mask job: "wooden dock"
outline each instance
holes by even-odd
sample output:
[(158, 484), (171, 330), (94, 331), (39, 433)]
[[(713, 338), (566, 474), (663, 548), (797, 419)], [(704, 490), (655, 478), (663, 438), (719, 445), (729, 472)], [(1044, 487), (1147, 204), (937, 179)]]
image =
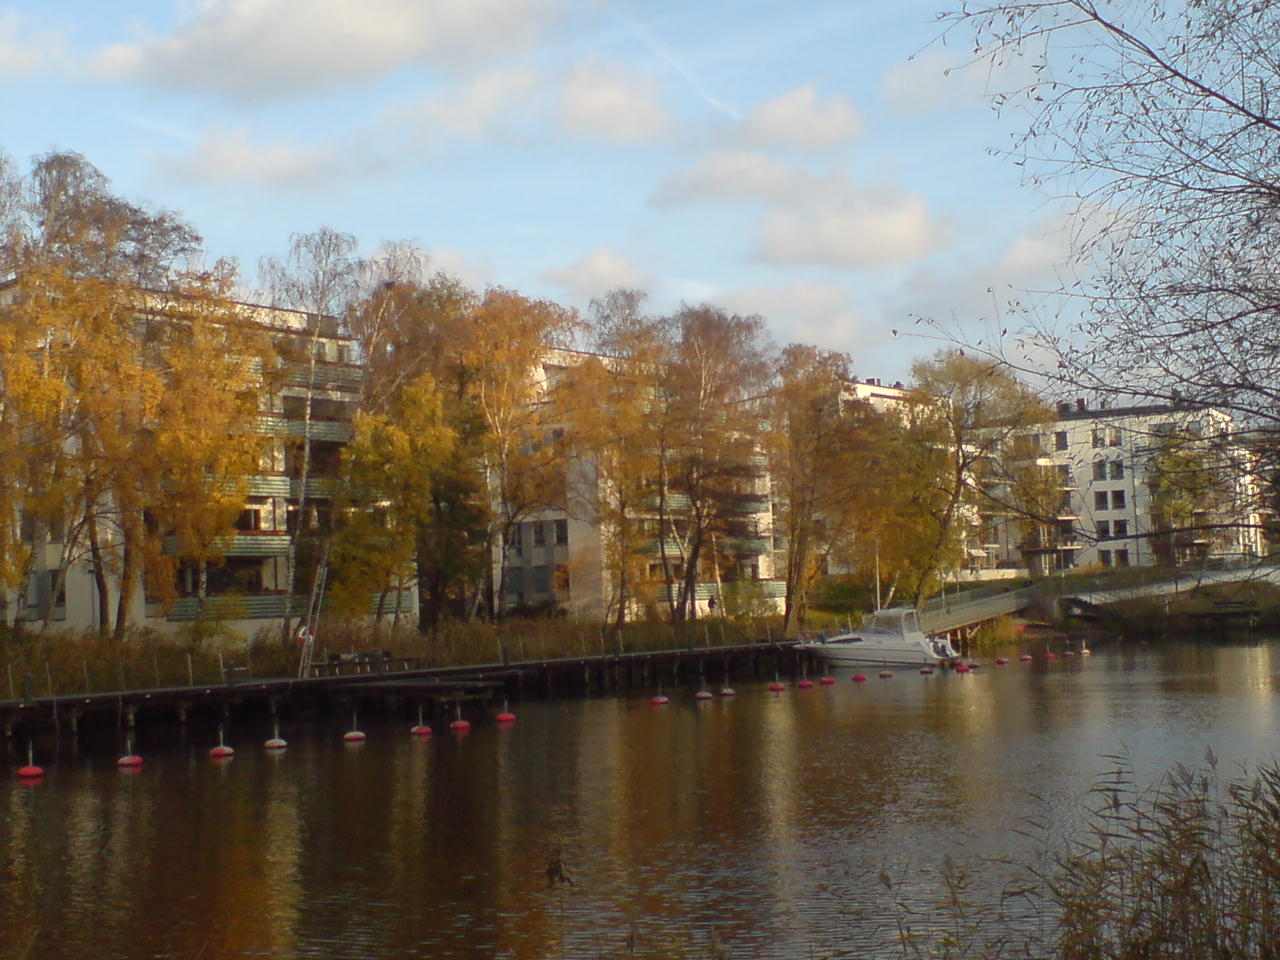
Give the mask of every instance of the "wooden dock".
[(671, 689), (739, 678), (771, 678), (776, 674), (794, 677), (812, 663), (811, 655), (797, 648), (795, 641), (584, 656), (452, 667), (429, 667), (414, 659), (367, 654), (317, 663), (307, 678), (257, 678), (229, 670), (224, 682), (78, 693), (0, 700), (0, 722), (7, 737), (47, 731), (77, 735), (87, 726), (131, 728), (144, 722), (188, 722), (194, 718), (229, 720), (234, 713), (294, 713), (359, 708), (410, 712), (422, 708), (438, 723), (458, 709), (482, 716), (493, 701), (506, 697), (512, 700), (614, 693), (663, 687)]

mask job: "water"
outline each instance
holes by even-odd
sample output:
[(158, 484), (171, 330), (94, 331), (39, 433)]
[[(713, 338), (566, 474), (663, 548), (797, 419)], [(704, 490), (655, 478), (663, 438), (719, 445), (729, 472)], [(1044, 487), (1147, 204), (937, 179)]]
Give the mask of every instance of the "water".
[[(341, 724), (281, 730), (291, 747), (280, 757), (259, 749), (271, 729), (231, 729), (237, 757), (223, 767), (208, 760), (209, 736), (144, 729), (136, 747), (148, 758), (141, 774), (120, 774), (110, 749), (63, 753), (37, 788), (18, 786), (10, 769), (0, 783), (0, 957), (516, 957), (708, 956), (712, 931), (735, 957), (902, 956), (894, 938), (905, 909), (916, 927), (929, 925), (942, 890), (939, 868), (944, 856), (972, 865), (1006, 854), (1031, 857), (1038, 847), (1017, 831), (1028, 822), (1056, 837), (1069, 830), (1094, 779), (1121, 752), (1146, 783), (1179, 762), (1199, 766), (1211, 746), (1226, 776), (1276, 756), (1277, 647), (1262, 645), (1102, 651), (1090, 658), (985, 669), (969, 676), (898, 674), (855, 686), (844, 671), (836, 687), (773, 694), (741, 682), (735, 699), (698, 704), (687, 689), (656, 709), (644, 697), (520, 703), (513, 729), (478, 723), (470, 735), (415, 742), (404, 723), (363, 722), (370, 741), (355, 749), (340, 742)], [(548, 886), (547, 864), (559, 854), (573, 883)], [(978, 893), (997, 889), (978, 869)]]

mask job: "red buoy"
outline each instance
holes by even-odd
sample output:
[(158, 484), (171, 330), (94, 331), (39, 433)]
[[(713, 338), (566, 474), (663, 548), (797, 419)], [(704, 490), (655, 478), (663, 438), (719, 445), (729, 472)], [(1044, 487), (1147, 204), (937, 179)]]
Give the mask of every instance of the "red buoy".
[(820, 684), (824, 686), (830, 686), (835, 684), (836, 682), (835, 678), (831, 676), (822, 676), (819, 681)]
[(503, 711), (496, 715), (496, 721), (500, 724), (513, 724), (517, 719), (515, 713), (508, 711)]
[(264, 748), (269, 751), (280, 751), (287, 748), (287, 741), (279, 737), (274, 737), (267, 739), (264, 743)]
[(456, 733), (465, 733), (470, 731), (471, 726), (470, 722), (464, 719), (456, 719), (450, 723), (450, 730)]
[(934, 672), (934, 668), (927, 666), (920, 668), (919, 673), (922, 675), (932, 675)]
[(367, 735), (362, 731), (354, 730), (343, 733), (343, 740), (348, 743), (361, 743), (367, 740)]
[(410, 733), (415, 736), (422, 737), (427, 737), (432, 736), (433, 732), (431, 727), (420, 723), (421, 724), (416, 724), (410, 728)]
[(1063, 652), (1062, 656), (1067, 657), (1073, 657), (1076, 655), (1074, 651), (1068, 649)]
[(1046, 660), (1052, 661), (1056, 661), (1058, 659), (1056, 654), (1050, 651), (1046, 653)]
[(1033, 660), (1032, 655), (1024, 653), (1020, 655), (1019, 660), (1022, 662), (1029, 662)]
[(885, 670), (886, 671), (882, 671), (877, 675), (882, 679), (891, 679), (894, 675), (891, 671)]
[(797, 684), (798, 689), (811, 689), (814, 685), (813, 681), (806, 678), (803, 678)]
[(1003, 657), (998, 657), (994, 659), (995, 666), (1005, 666), (1008, 662), (1007, 658)]
[(858, 683), (862, 683), (866, 682), (867, 678), (864, 674), (859, 673), (852, 676), (852, 682)]
[(117, 759), (117, 767), (124, 769), (137, 769), (142, 767), (144, 762), (140, 755), (132, 754), (127, 754)]
[(220, 744), (212, 748), (209, 752), (209, 756), (213, 759), (228, 759), (234, 756), (234, 748)]
[(43, 768), (33, 764), (29, 764), (17, 769), (17, 775), (20, 779), (27, 780), (35, 780), (43, 777), (44, 773)]
[(649, 702), (653, 705), (664, 705), (669, 703), (669, 698), (663, 694), (656, 694), (650, 698)]
[(772, 692), (781, 692), (785, 690), (785, 685), (776, 680), (768, 683), (767, 689)]
[(722, 687), (719, 694), (723, 697), (731, 697), (736, 696), (736, 692), (733, 688), (729, 687)]
[(700, 700), (710, 700), (713, 696), (709, 690), (701, 689), (694, 694), (695, 699)]

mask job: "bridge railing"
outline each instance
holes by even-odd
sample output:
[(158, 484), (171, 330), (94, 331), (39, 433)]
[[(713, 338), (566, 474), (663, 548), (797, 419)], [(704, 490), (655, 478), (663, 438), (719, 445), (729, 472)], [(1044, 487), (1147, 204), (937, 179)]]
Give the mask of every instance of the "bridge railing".
[(928, 602), (921, 607), (918, 614), (922, 629), (926, 632), (942, 632), (1008, 614), (1031, 605), (1037, 597), (1035, 586), (975, 596), (968, 593), (953, 597), (940, 597)]

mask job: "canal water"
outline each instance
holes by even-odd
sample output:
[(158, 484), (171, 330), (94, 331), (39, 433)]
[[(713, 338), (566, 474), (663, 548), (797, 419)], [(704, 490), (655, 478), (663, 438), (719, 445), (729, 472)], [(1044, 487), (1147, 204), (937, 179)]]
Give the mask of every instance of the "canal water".
[[(184, 958), (259, 957), (900, 957), (899, 923), (924, 932), (939, 922), (945, 859), (971, 870), (969, 898), (990, 904), (998, 897), (1002, 856), (1031, 860), (1074, 827), (1094, 781), (1122, 757), (1140, 783), (1150, 783), (1177, 763), (1200, 767), (1210, 747), (1225, 777), (1277, 757), (1279, 647), (1263, 644), (1098, 650), (1094, 656), (924, 677), (910, 671), (856, 685), (844, 670), (835, 686), (775, 693), (741, 682), (736, 698), (699, 702), (682, 689), (662, 708), (641, 696), (520, 703), (511, 729), (479, 721), (469, 735), (413, 740), (404, 724), (367, 721), (364, 746), (343, 745), (340, 724), (285, 728), (290, 749), (277, 757), (260, 750), (270, 730), (237, 726), (228, 733), (238, 755), (222, 767), (209, 761), (207, 733), (144, 729), (137, 747), (147, 758), (140, 774), (117, 772), (111, 747), (74, 750), (64, 743), (40, 785), (19, 786), (15, 750), (0, 786), (0, 957)], [(548, 865), (556, 861), (571, 882), (548, 883)]]

